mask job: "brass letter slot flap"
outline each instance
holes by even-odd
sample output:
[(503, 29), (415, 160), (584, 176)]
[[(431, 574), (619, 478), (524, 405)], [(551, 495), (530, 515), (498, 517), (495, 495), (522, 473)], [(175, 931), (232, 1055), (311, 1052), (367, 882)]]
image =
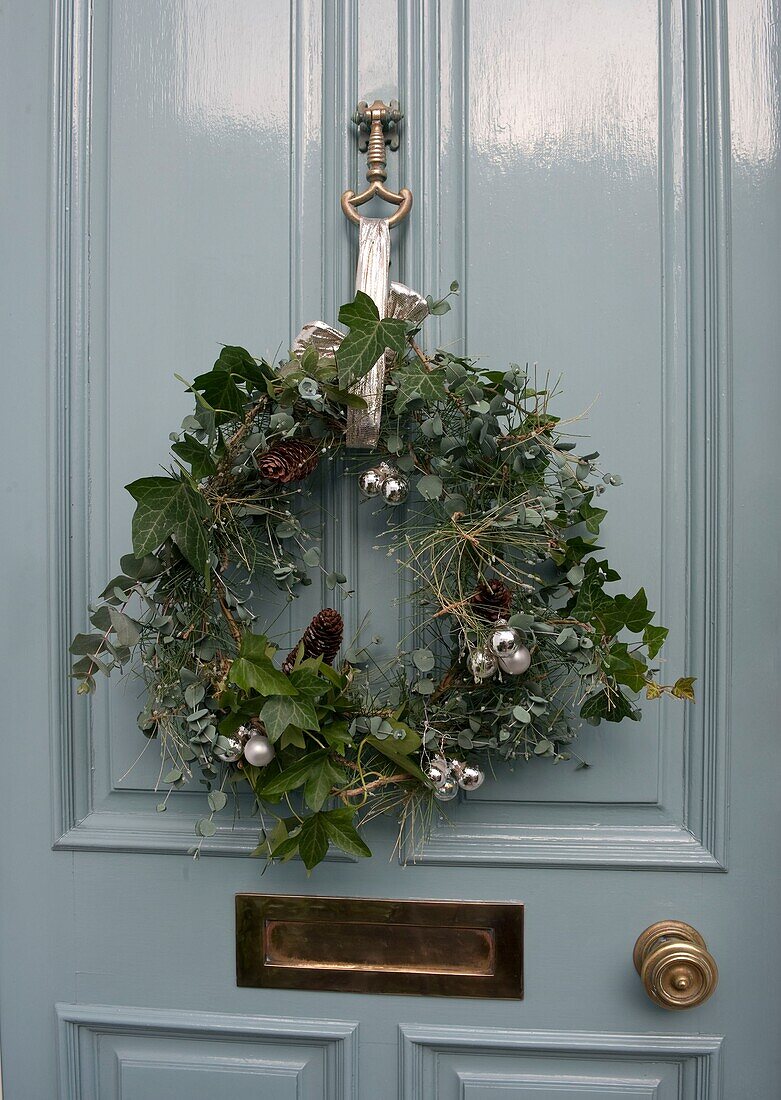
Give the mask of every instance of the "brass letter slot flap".
[(325, 990), (394, 994), (522, 999), (523, 993), (523, 905), (516, 903), (390, 900), (242, 894), (236, 896), (237, 985), (248, 987)]

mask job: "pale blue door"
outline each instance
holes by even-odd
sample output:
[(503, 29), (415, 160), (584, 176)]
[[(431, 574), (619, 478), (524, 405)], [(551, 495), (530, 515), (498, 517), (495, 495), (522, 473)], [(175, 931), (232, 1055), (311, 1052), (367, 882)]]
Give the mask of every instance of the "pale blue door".
[[(781, 1095), (778, 918), (781, 891), (778, 714), (778, 424), (781, 272), (777, 5), (770, 0), (14, 0), (0, 12), (4, 146), (2, 183), (3, 561), (2, 938), (0, 942), (0, 1042), (5, 1100), (316, 1100), (766, 1100)], [(221, 341), (272, 357), (308, 319), (333, 318), (352, 287), (356, 235), (339, 210), (339, 193), (360, 180), (350, 116), (359, 97), (400, 98), (407, 118), (391, 180), (414, 190), (415, 211), (394, 240), (397, 278), (435, 294), (458, 278), (464, 299), (429, 337), (498, 361), (527, 361), (564, 380), (563, 415), (590, 409), (584, 429), (625, 484), (613, 492), (607, 539), (629, 585), (645, 582), (671, 633), (667, 663), (699, 678), (696, 707), (656, 706), (641, 723), (586, 730), (578, 744), (589, 770), (539, 761), (487, 784), (436, 827), (415, 866), (389, 860), (393, 827), (377, 825), (373, 862), (328, 861), (310, 881), (298, 862), (268, 871), (246, 858), (256, 831), (224, 821), (197, 864), (187, 857), (198, 795), (183, 793), (156, 814), (154, 747), (129, 771), (142, 748), (134, 689), (100, 692), (90, 712), (67, 678), (66, 644), (127, 545), (131, 502), (121, 487), (165, 459), (167, 434), (189, 410), (175, 377), (207, 370)], [(525, 1000), (469, 1001), (236, 988), (233, 895), (251, 891), (525, 902)], [(672, 916), (701, 931), (722, 972), (717, 993), (699, 1009), (667, 1014), (649, 1001), (631, 964), (632, 944), (647, 924)], [(346, 608), (353, 626), (370, 610), (378, 632), (391, 640), (399, 622), (385, 560), (351, 537), (355, 500), (343, 499), (333, 551), (357, 592)]]

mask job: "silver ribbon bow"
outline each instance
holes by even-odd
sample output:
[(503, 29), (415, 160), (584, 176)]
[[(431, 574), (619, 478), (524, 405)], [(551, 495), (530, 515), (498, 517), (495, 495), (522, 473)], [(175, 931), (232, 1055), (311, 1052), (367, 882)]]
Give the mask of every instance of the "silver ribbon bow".
[[(373, 219), (361, 217), (359, 228), (359, 251), (356, 275), (356, 291), (366, 292), (376, 304), (381, 317), (420, 322), (429, 313), (425, 300), (419, 293), (400, 283), (389, 282), (390, 236), (387, 219)], [(354, 392), (366, 402), (366, 409), (348, 409), (347, 420), (346, 445), (352, 448), (374, 448), (379, 440), (385, 373), (393, 354), (387, 351), (355, 385)], [(296, 338), (292, 350), (294, 356), (300, 358), (308, 346), (313, 346), (322, 356), (335, 356), (345, 335), (322, 321), (307, 323)]]

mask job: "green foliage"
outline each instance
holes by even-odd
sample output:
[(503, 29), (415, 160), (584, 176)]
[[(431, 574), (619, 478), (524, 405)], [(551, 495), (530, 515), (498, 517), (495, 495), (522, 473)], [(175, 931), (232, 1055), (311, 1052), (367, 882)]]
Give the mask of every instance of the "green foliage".
[(216, 472), (217, 465), (210, 448), (205, 444), (200, 442), (193, 435), (185, 434), (183, 440), (174, 444), (171, 449), (175, 454), (191, 467), (192, 476), (197, 480), (202, 480), (211, 476)]
[(299, 854), (308, 872), (326, 857), (330, 843), (352, 857), (368, 857), (372, 853), (360, 837), (354, 824), (355, 814), (351, 808), (315, 812), (282, 839), (276, 838), (276, 842), (270, 849), (270, 855), (277, 860), (289, 859), (294, 855)]
[(414, 402), (430, 407), (441, 401), (446, 400), (447, 393), (445, 372), (435, 367), (425, 368), (418, 359), (404, 361), (393, 373), (392, 378), (396, 391), (396, 397), (393, 409), (394, 415), (401, 416)]
[(198, 573), (205, 574), (209, 558), (209, 542), (205, 524), (213, 517), (208, 502), (199, 492), (186, 482), (177, 478), (157, 476), (140, 479), (125, 487), (137, 503), (132, 525), (133, 553), (138, 558), (154, 552), (171, 536), (180, 551)]
[(260, 713), (260, 717), (272, 742), (281, 737), (290, 726), (302, 730), (310, 730), (315, 731), (319, 729), (319, 723), (314, 705), (310, 700), (304, 698), (272, 697), (265, 703)]
[[(606, 517), (602, 494), (622, 480), (599, 469), (597, 453), (580, 454), (549, 406), (556, 394), (517, 364), (496, 371), (442, 349), (428, 355), (418, 347), (416, 327), (380, 316), (369, 296), (359, 293), (338, 315), (349, 330), (334, 358), (311, 346), (275, 368), (236, 346), (223, 347), (212, 369), (189, 384), (196, 406), (173, 437), (171, 469), (127, 486), (136, 503), (132, 526), (133, 553), (124, 557), (70, 648), (79, 693), (93, 693), (98, 676), (134, 668), (147, 690), (138, 722), (145, 737), (158, 739), (164, 760), (163, 781), (173, 791), (199, 778), (209, 811), (194, 824), (199, 844), (214, 836), (232, 794), (248, 794), (265, 827), (255, 854), (282, 861), (299, 857), (310, 872), (334, 846), (353, 858), (371, 855), (359, 831), (366, 819), (381, 811), (398, 812), (404, 821), (431, 816), (433, 791), (424, 771), (432, 755), (494, 763), (568, 760), (580, 725), (640, 719), (639, 697), (694, 700), (693, 677), (662, 685), (655, 665), (668, 631), (655, 623), (644, 587), (627, 594), (597, 541)], [(309, 533), (310, 487), (259, 475), (259, 458), (285, 440), (307, 440), (336, 457), (342, 449), (348, 409), (365, 406), (349, 389), (389, 350), (382, 437), (372, 464), (385, 459), (411, 482), (406, 509), (387, 509), (383, 542), (389, 556), (409, 572), (414, 642), (383, 664), (364, 637), (355, 640), (335, 668), (300, 647), (283, 668), (272, 625), (256, 619), (270, 585), (292, 600), (314, 579), (349, 596), (348, 579)], [(484, 648), (497, 615), (506, 616), (531, 654), (528, 672), (476, 681), (468, 662)], [(264, 768), (227, 760), (238, 738), (265, 733), (275, 754)], [(434, 316), (448, 312), (452, 293), (428, 305)], [(347, 462), (349, 477), (370, 463)]]
[(362, 291), (358, 291), (353, 302), (342, 307), (339, 312), (339, 321), (350, 329), (337, 352), (339, 386), (346, 390), (350, 384), (364, 376), (387, 349), (402, 357), (406, 349), (406, 327), (404, 321), (380, 319), (377, 307), (371, 298)]
[(246, 633), (243, 637), (238, 657), (232, 663), (229, 674), (229, 681), (245, 692), (253, 691), (265, 697), (276, 696), (291, 696), (296, 694), (296, 690), (288, 677), (275, 668), (271, 659), (275, 649), (268, 646), (267, 639), (263, 636)]

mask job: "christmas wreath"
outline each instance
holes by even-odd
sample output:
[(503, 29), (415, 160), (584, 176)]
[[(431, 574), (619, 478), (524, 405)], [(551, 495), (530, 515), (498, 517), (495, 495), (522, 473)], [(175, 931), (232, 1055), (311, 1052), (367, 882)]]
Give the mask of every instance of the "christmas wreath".
[[(331, 843), (353, 857), (371, 854), (358, 829), (378, 812), (394, 811), (404, 822), (482, 784), (487, 767), (534, 757), (567, 760), (579, 724), (638, 718), (637, 695), (693, 698), (691, 678), (660, 685), (655, 663), (668, 631), (654, 623), (643, 588), (630, 596), (612, 590), (619, 577), (597, 546), (603, 490), (621, 479), (599, 471), (597, 453), (578, 454), (550, 406), (555, 393), (518, 366), (496, 371), (445, 350), (423, 353), (417, 339), (422, 320), (382, 319), (372, 299), (361, 292), (338, 315), (348, 334), (306, 332), (287, 361), (274, 366), (236, 346), (224, 347), (212, 369), (190, 383), (196, 406), (175, 437), (170, 469), (127, 486), (136, 503), (130, 553), (89, 614), (93, 630), (76, 636), (71, 647), (79, 694), (93, 692), (97, 675), (123, 669), (143, 678), (146, 699), (138, 726), (162, 747), (167, 797), (199, 773), (210, 807), (195, 825), (197, 837), (209, 837), (229, 795), (249, 791), (263, 823), (257, 853), (279, 861), (299, 855), (309, 870), (324, 858)], [(365, 507), (383, 510), (388, 553), (413, 580), (408, 609), (416, 640), (383, 667), (355, 639), (341, 655), (343, 624), (337, 609), (321, 609), (287, 654), (263, 618), (264, 589), (281, 587), (291, 599), (328, 565), (306, 523), (307, 481), (325, 456), (339, 460), (344, 476), (357, 477)], [(345, 451), (345, 426), (365, 407), (354, 386), (384, 354), (387, 363), (379, 444), (368, 458)], [(444, 313), (450, 303), (427, 300), (429, 312)], [(327, 583), (343, 588), (348, 578), (331, 572)]]

